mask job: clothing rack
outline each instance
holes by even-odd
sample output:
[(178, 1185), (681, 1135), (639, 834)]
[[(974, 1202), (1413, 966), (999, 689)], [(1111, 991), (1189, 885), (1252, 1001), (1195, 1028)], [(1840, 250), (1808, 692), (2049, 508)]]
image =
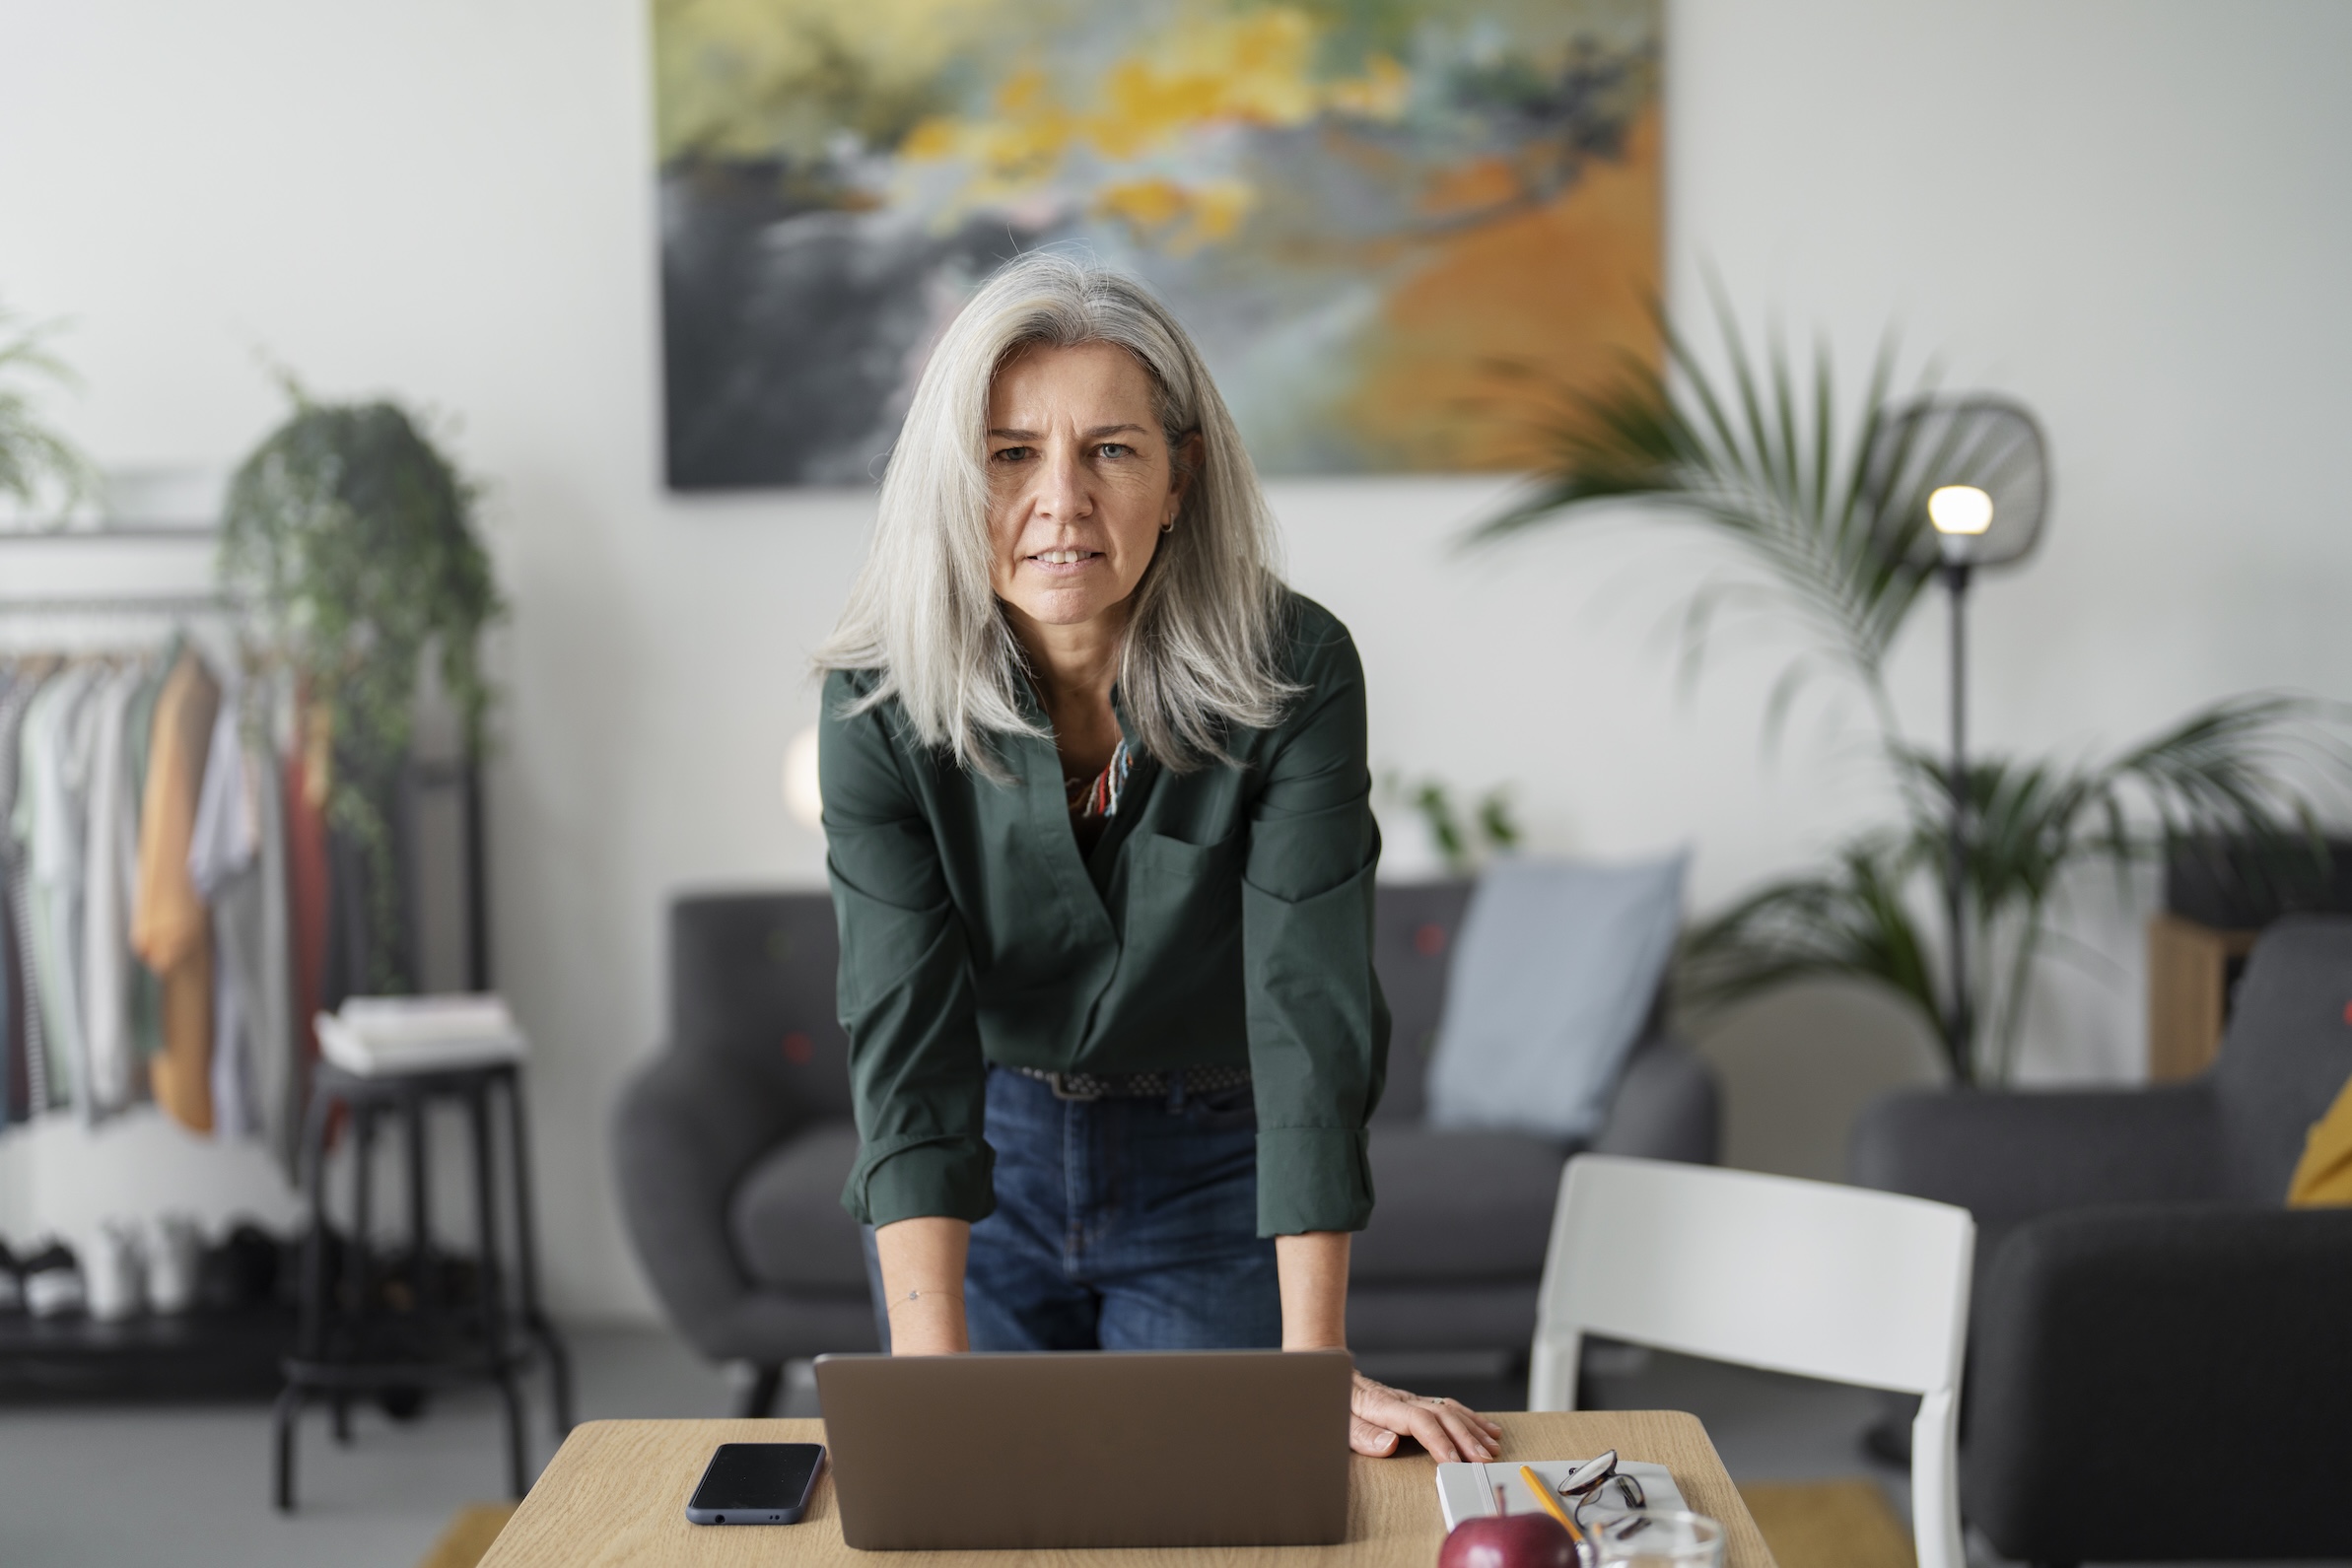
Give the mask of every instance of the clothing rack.
[(14, 595), (0, 596), (0, 615), (28, 613), (86, 614), (132, 613), (180, 614), (215, 612), (233, 613), (244, 608), (239, 601), (225, 594), (168, 592), (144, 595), (108, 594)]
[[(0, 1404), (23, 1399), (253, 1397), (278, 1391), (280, 1359), (294, 1331), (291, 1309), (274, 1302), (237, 1311), (205, 1310), (104, 1324), (82, 1317), (37, 1320), (21, 1313), (0, 1316)], [(402, 787), (403, 828), (412, 833), (419, 798), (431, 792), (459, 789), (466, 982), (475, 990), (491, 987), (484, 815), (479, 761), (469, 757), (411, 763)], [(78, 616), (234, 621), (255, 608), (250, 601), (229, 592), (168, 584), (155, 589), (64, 587), (55, 592), (0, 593), (0, 628)], [(219, 528), (123, 521), (102, 527), (39, 531), (0, 528), (0, 551), (47, 546), (61, 554), (86, 545), (218, 545)], [(402, 863), (412, 951), (422, 958), (414, 865)], [(51, 651), (101, 655), (116, 648), (35, 648), (0, 635), (0, 658)]]
[(110, 540), (215, 542), (221, 537), (222, 529), (210, 524), (183, 524), (126, 519), (103, 522), (97, 526), (43, 528), (12, 527), (0, 528), (0, 542), (86, 542)]
[[(0, 594), (0, 615), (146, 613), (167, 614), (235, 613), (245, 607), (237, 597), (216, 589), (193, 591), (167, 588), (151, 592), (132, 591)], [(95, 526), (42, 529), (0, 527), (0, 547), (20, 549), (30, 546), (76, 548), (91, 545), (179, 543), (216, 547), (223, 534), (217, 526), (123, 520)]]

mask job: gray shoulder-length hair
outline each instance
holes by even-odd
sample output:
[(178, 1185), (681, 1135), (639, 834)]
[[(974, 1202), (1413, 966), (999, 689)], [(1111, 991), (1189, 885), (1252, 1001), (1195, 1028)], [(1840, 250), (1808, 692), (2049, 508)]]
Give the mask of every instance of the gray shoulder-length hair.
[(992, 733), (1045, 733), (1016, 700), (1026, 661), (992, 590), (986, 461), (987, 409), (993, 377), (1013, 355), (1032, 345), (1116, 344), (1132, 353), (1150, 375), (1172, 461), (1185, 465), (1187, 437), (1201, 437), (1181, 510), (1135, 590), (1118, 672), (1123, 704), (1144, 749), (1163, 766), (1180, 771), (1225, 757), (1225, 726), (1270, 727), (1295, 690), (1279, 669), (1280, 579), (1271, 517), (1233, 421), (1188, 333), (1140, 283), (1111, 269), (1049, 251), (1012, 261), (990, 279), (949, 325), (924, 371), (885, 474), (870, 549), (834, 634), (814, 656), (819, 669), (875, 670), (881, 678), (857, 706), (860, 711), (895, 698), (917, 737), (986, 775), (1001, 772), (986, 739)]

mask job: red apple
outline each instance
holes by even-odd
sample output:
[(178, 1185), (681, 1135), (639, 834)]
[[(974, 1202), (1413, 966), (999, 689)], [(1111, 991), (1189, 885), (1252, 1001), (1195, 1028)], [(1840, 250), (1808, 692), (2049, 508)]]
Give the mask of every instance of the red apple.
[(1567, 1532), (1548, 1514), (1529, 1513), (1465, 1520), (1450, 1533), (1441, 1546), (1437, 1568), (1578, 1568), (1578, 1557)]

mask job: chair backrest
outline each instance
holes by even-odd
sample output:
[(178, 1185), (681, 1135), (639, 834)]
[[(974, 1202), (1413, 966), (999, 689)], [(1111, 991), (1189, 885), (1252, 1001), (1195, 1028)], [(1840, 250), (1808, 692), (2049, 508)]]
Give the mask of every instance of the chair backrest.
[(1777, 1371), (1915, 1394), (1954, 1384), (1964, 1344), (1973, 1222), (1966, 1209), (1922, 1199), (1823, 1183), (1651, 1160), (1586, 1155), (1571, 1161), (1564, 1174), (1541, 1289), (1540, 1324)]
[(1540, 1294), (1529, 1401), (1531, 1410), (1574, 1408), (1577, 1352), (1586, 1333), (1728, 1362), (1923, 1396), (1913, 1434), (1913, 1514), (1919, 1568), (1966, 1568), (1959, 1530), (1956, 1454), (1958, 1387), (1965, 1344), (1974, 1228), (1968, 1210), (1929, 1200), (1815, 1182), (1644, 1159), (1580, 1154), (1564, 1170)]
[(838, 1021), (836, 1003), (839, 939), (830, 896), (821, 891), (688, 895), (674, 900), (669, 914), (669, 1043), (673, 1050), (723, 1052), (744, 1060), (813, 1120), (848, 1119), (852, 1113), (847, 1038)]
[(2222, 1130), (2224, 1173), (2232, 1195), (2247, 1201), (2281, 1204), (2311, 1125), (2320, 1118), (2352, 1073), (2352, 916), (2289, 916), (2267, 929), (2253, 948), (2237, 989), (2230, 1026), (2210, 1076)]

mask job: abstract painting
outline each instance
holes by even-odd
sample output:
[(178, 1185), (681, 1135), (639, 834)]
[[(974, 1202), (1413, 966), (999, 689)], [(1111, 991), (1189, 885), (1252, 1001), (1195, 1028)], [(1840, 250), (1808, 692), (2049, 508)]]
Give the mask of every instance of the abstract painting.
[(1659, 352), (1659, 0), (654, 0), (668, 479), (674, 489), (868, 484), (879, 474), (931, 344), (976, 284), (1009, 256), (1045, 246), (1074, 247), (1148, 280), (1198, 339), (1261, 470), (1278, 475), (1493, 470), (1527, 466), (1543, 423), (1599, 379)]

